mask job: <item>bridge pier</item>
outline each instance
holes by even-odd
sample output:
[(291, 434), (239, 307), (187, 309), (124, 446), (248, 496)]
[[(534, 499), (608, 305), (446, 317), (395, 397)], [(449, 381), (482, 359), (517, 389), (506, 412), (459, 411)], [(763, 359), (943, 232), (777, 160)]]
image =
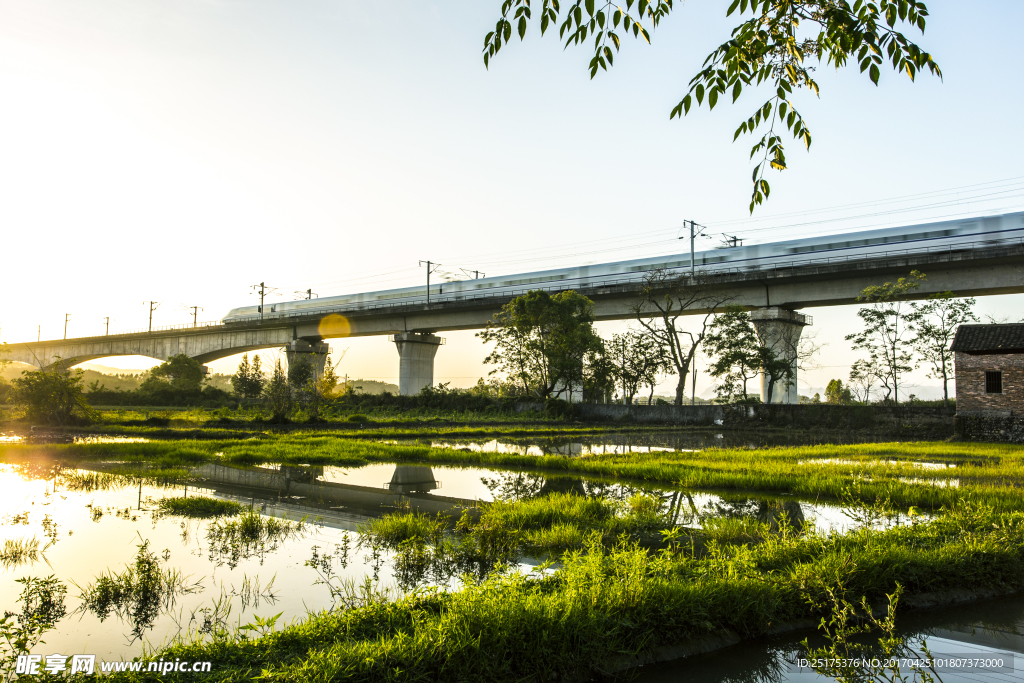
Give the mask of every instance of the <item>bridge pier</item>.
[(436, 480), (431, 468), (427, 466), (397, 465), (391, 481), (385, 486), (389, 490), (404, 494), (411, 493), (427, 493), (438, 488), (440, 484)]
[(409, 396), (418, 394), (424, 387), (433, 386), (433, 370), (434, 360), (438, 347), (444, 343), (444, 339), (429, 333), (406, 332), (393, 335), (391, 339), (395, 342), (400, 357), (399, 378), (400, 395)]
[(289, 369), (295, 367), (295, 363), (308, 362), (315, 371), (318, 379), (323, 373), (330, 350), (328, 343), (321, 341), (309, 341), (301, 339), (293, 340), (284, 349)]
[[(793, 374), (791, 379), (779, 379), (773, 388), (771, 403), (794, 404), (799, 402), (797, 378), (797, 351), (802, 329), (813, 321), (810, 317), (793, 311), (776, 307), (768, 307), (752, 311), (750, 317), (762, 345), (773, 351), (777, 357), (785, 359), (791, 364)], [(761, 398), (763, 402), (768, 402), (769, 377), (762, 373), (761, 380)]]

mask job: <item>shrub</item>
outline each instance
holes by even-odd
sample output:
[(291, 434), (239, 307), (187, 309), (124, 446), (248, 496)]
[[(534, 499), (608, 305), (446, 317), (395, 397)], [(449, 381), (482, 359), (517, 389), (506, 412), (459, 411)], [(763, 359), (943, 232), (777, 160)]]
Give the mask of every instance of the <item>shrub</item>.
[(72, 372), (58, 356), (52, 365), (47, 368), (31, 372), (23, 372), (21, 377), (13, 381), (15, 389), (14, 396), (16, 402), (24, 406), (30, 418), (52, 424), (67, 424), (78, 421), (87, 421), (92, 419), (93, 413), (85, 399), (81, 369)]

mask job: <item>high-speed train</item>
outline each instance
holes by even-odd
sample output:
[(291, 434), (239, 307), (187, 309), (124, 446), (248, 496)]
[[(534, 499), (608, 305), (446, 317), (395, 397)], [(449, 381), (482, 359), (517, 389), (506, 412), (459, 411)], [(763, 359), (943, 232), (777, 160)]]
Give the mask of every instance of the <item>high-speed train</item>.
[[(812, 259), (837, 258), (853, 260), (878, 256), (887, 252), (913, 250), (960, 250), (1004, 243), (1024, 241), (1024, 212), (953, 220), (744, 246), (721, 247), (694, 253), (693, 260), (696, 268), (706, 272), (728, 269), (755, 270)], [(620, 284), (641, 280), (646, 272), (657, 269), (689, 269), (691, 262), (690, 252), (674, 255), (451, 282), (430, 283), (430, 298), (437, 301), (481, 295), (498, 296), (522, 292), (529, 289), (575, 289), (608, 281)], [(398, 289), (342, 295), (316, 299), (264, 304), (263, 318), (299, 315), (306, 312), (424, 302), (427, 294), (425, 285)], [(233, 308), (223, 320), (226, 324), (260, 316), (259, 305)]]

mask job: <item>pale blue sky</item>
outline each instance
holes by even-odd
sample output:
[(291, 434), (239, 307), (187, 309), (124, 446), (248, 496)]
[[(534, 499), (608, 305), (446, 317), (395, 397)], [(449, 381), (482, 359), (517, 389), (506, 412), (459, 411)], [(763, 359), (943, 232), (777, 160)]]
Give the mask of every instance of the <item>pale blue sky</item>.
[[(98, 333), (104, 316), (114, 316), (113, 330), (145, 327), (148, 299), (162, 301), (157, 324), (186, 322), (185, 305), (201, 305), (206, 320), (253, 300), (247, 287), (262, 280), (288, 294), (311, 286), (322, 295), (419, 283), (419, 258), (499, 274), (564, 263), (615, 260), (674, 249), (674, 233), (686, 218), (760, 241), (910, 221), (931, 216), (1021, 209), (1024, 193), (1009, 192), (972, 204), (766, 231), (806, 220), (770, 216), (856, 203), (867, 205), (808, 218), (837, 218), (938, 201), (942, 195), (903, 204), (874, 204), (878, 200), (1022, 176), (1020, 38), (1024, 5), (1013, 1), (929, 2), (932, 15), (923, 43), (943, 65), (945, 81), (923, 76), (916, 85), (890, 71), (877, 89), (855, 70), (818, 72), (823, 98), (801, 94), (798, 101), (815, 137), (810, 155), (789, 144), (791, 171), (772, 177), (773, 195), (756, 222), (744, 222), (749, 195), (748, 141), (731, 143), (734, 126), (760, 102), (752, 91), (737, 103), (670, 122), (667, 115), (704, 57), (728, 32), (724, 0), (689, 0), (654, 34), (652, 46), (628, 41), (613, 71), (588, 80), (588, 53), (533, 35), (503, 51), (486, 72), (480, 57), (483, 36), (496, 19), (500, 2), (408, 2), (158, 0), (0, 0), (0, 217), (4, 229), (0, 339), (11, 341), (60, 336), (65, 312), (71, 312), (71, 335)], [(453, 333), (437, 358), (437, 379), (466, 385), (482, 373), (484, 351), (470, 333)], [(333, 343), (349, 350), (342, 371), (385, 378), (397, 375), (397, 355), (382, 337)], [(856, 325), (852, 308), (813, 311), (832, 367), (853, 359), (841, 337)], [(983, 309), (1004, 316), (1022, 309), (1020, 297), (987, 299)], [(839, 367), (813, 374), (812, 386), (846, 373)]]

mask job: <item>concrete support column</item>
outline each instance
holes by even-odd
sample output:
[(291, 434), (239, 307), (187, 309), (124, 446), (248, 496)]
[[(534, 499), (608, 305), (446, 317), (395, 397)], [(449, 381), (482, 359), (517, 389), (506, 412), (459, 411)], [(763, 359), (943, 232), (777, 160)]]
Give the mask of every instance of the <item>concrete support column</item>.
[[(761, 344), (774, 352), (777, 357), (788, 360), (791, 364), (793, 371), (792, 379), (779, 379), (773, 388), (771, 403), (795, 404), (799, 402), (797, 379), (797, 352), (800, 336), (804, 327), (812, 324), (812, 318), (789, 310), (776, 307), (769, 307), (752, 311), (750, 315)], [(767, 402), (769, 378), (762, 373), (761, 382), (761, 400)]]
[(395, 342), (400, 357), (399, 380), (400, 395), (412, 396), (417, 394), (425, 387), (433, 385), (433, 371), (434, 357), (439, 346), (444, 343), (444, 339), (429, 333), (406, 332), (393, 335), (391, 339)]
[(291, 341), (284, 349), (289, 369), (302, 359), (311, 363), (319, 378), (323, 373), (330, 350), (329, 344), (323, 341), (316, 340), (312, 341), (299, 339)]

